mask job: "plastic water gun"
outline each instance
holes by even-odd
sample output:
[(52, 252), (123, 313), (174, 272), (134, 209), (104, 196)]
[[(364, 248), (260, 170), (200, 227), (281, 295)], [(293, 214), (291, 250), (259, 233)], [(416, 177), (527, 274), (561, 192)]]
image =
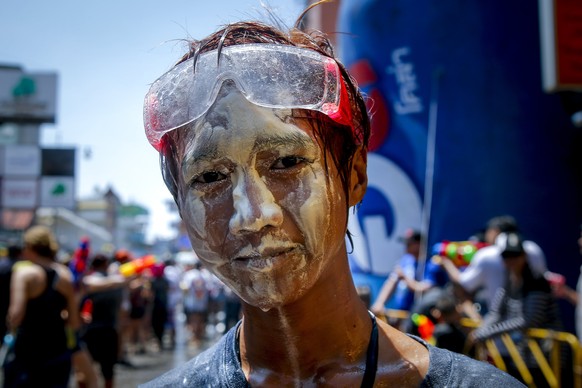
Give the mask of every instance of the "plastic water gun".
[(135, 259), (123, 264), (119, 268), (119, 272), (123, 275), (127, 277), (137, 274), (141, 273), (145, 270), (153, 267), (157, 263), (155, 256), (151, 255), (147, 255), (141, 258)]
[(81, 306), (80, 314), (82, 319), (87, 322), (91, 321), (92, 317), (93, 309), (93, 301), (90, 299), (86, 299), (83, 303), (82, 308)]
[(434, 330), (434, 323), (426, 316), (422, 314), (415, 313), (411, 315), (411, 319), (414, 324), (418, 329), (418, 331), (422, 339), (433, 345), (437, 342), (436, 341), (433, 336)]
[(468, 265), (477, 251), (482, 248), (489, 245), (489, 244), (483, 242), (463, 241), (445, 241), (434, 244), (432, 254), (446, 257), (452, 261), (457, 267), (463, 267)]
[(78, 247), (75, 251), (72, 259), (69, 265), (70, 270), (73, 274), (75, 284), (77, 285), (80, 279), (86, 271), (87, 267), (88, 260), (90, 252), (90, 242), (89, 238), (85, 236), (81, 238), (80, 243)]

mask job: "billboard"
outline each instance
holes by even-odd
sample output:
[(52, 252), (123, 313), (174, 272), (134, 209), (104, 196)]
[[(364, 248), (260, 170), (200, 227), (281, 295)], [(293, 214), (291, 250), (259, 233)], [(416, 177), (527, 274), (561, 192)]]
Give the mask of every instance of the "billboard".
[(75, 176), (75, 160), (76, 150), (73, 148), (43, 148), (41, 157), (42, 159), (42, 164), (41, 175), (46, 176)]
[(0, 176), (20, 176), (37, 177), (40, 175), (41, 157), (40, 158), (41, 152), (39, 147), (34, 145), (11, 145), (7, 146), (0, 146)]
[(57, 73), (28, 73), (17, 67), (0, 67), (0, 122), (54, 123), (56, 116), (57, 82)]
[(37, 179), (12, 179), (4, 178), (1, 183), (1, 202), (2, 208), (23, 209), (34, 209), (38, 204), (38, 183)]
[(368, 99), (368, 106), (372, 113), (372, 132), (369, 161), (369, 190), (355, 216), (351, 217), (349, 227), (354, 236), (354, 250), (350, 257), (352, 268), (376, 290), (405, 249), (398, 239), (405, 227), (422, 228), (428, 237), (428, 248), (442, 240), (464, 240), (481, 230), (489, 218), (510, 213), (516, 218), (526, 238), (536, 241), (544, 250), (550, 270), (565, 274), (569, 285), (575, 286), (580, 269), (580, 256), (576, 244), (582, 222), (582, 131), (574, 126), (565, 108), (560, 93), (548, 94), (543, 91), (538, 8), (499, 0), (480, 2), (445, 0), (435, 5), (432, 1), (399, 2), (376, 0), (342, 0), (337, 30), (342, 61), (355, 77)]
[(75, 207), (75, 188), (74, 184), (75, 182), (74, 177), (68, 176), (43, 176), (40, 180), (40, 207), (48, 207), (74, 209)]

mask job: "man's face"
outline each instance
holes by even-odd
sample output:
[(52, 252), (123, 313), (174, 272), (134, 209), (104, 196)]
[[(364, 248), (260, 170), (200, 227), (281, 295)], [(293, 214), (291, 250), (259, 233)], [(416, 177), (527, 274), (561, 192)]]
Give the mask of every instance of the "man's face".
[(485, 232), (485, 241), (489, 244), (494, 244), (497, 237), (500, 233), (500, 231), (499, 229), (495, 227), (490, 227), (492, 228), (488, 228)]
[(205, 265), (236, 292), (245, 302), (266, 310), (297, 300), (319, 280), (327, 265), (345, 247), (346, 203), (335, 169), (330, 165), (330, 179), (326, 178), (322, 152), (306, 122), (296, 124), (284, 123), (291, 110), (276, 110), (259, 107), (250, 103), (234, 89), (227, 93), (222, 93), (205, 118), (195, 125), (194, 134), (186, 147), (181, 170), (183, 183), (180, 188), (181, 215), (185, 223), (194, 249)]
[(420, 251), (420, 242), (418, 241), (411, 240), (406, 243), (406, 252), (412, 255), (417, 258), (419, 257)]

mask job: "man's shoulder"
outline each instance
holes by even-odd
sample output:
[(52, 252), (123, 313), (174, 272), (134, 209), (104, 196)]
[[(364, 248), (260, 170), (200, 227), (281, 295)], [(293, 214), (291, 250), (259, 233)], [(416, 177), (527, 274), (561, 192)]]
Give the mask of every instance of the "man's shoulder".
[(233, 387), (244, 387), (244, 376), (240, 369), (240, 365), (233, 350), (237, 325), (223, 336), (220, 340), (211, 347), (189, 361), (171, 370), (151, 381), (141, 385), (140, 388), (150, 388), (183, 386), (186, 387), (207, 387), (224, 386), (226, 382)]
[(153, 380), (139, 386), (141, 388), (168, 387), (183, 386), (187, 387), (204, 386), (219, 386), (218, 377), (219, 361), (221, 357), (219, 356), (220, 350), (215, 345), (187, 362), (167, 372)]
[(422, 387), (440, 387), (444, 386), (461, 387), (479, 387), (486, 386), (490, 388), (503, 387), (507, 388), (514, 387), (523, 387), (524, 385), (510, 375), (487, 363), (473, 359), (461, 354), (432, 346), (429, 346), (430, 362), (429, 370), (422, 384)]

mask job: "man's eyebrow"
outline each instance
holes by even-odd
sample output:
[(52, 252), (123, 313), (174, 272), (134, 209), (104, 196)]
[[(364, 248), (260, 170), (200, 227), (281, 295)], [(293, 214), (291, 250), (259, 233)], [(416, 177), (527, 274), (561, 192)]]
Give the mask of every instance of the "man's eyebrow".
[(253, 151), (256, 152), (260, 151), (264, 149), (273, 148), (285, 147), (286, 148), (296, 148), (309, 149), (314, 147), (315, 145), (311, 140), (309, 136), (305, 134), (294, 133), (292, 134), (261, 136), (258, 137), (253, 148)]
[[(271, 135), (273, 134), (258, 136), (251, 152), (259, 152), (266, 149), (273, 148), (282, 148), (312, 150), (315, 146), (308, 135), (304, 134), (294, 133), (293, 134)], [(218, 151), (216, 143), (204, 143), (194, 149), (183, 158), (182, 167), (206, 161), (210, 161), (218, 158)]]
[(218, 158), (218, 153), (216, 144), (212, 143), (205, 143), (200, 146), (195, 148), (192, 152), (186, 154), (182, 162), (182, 166), (195, 164), (202, 161), (212, 160)]

